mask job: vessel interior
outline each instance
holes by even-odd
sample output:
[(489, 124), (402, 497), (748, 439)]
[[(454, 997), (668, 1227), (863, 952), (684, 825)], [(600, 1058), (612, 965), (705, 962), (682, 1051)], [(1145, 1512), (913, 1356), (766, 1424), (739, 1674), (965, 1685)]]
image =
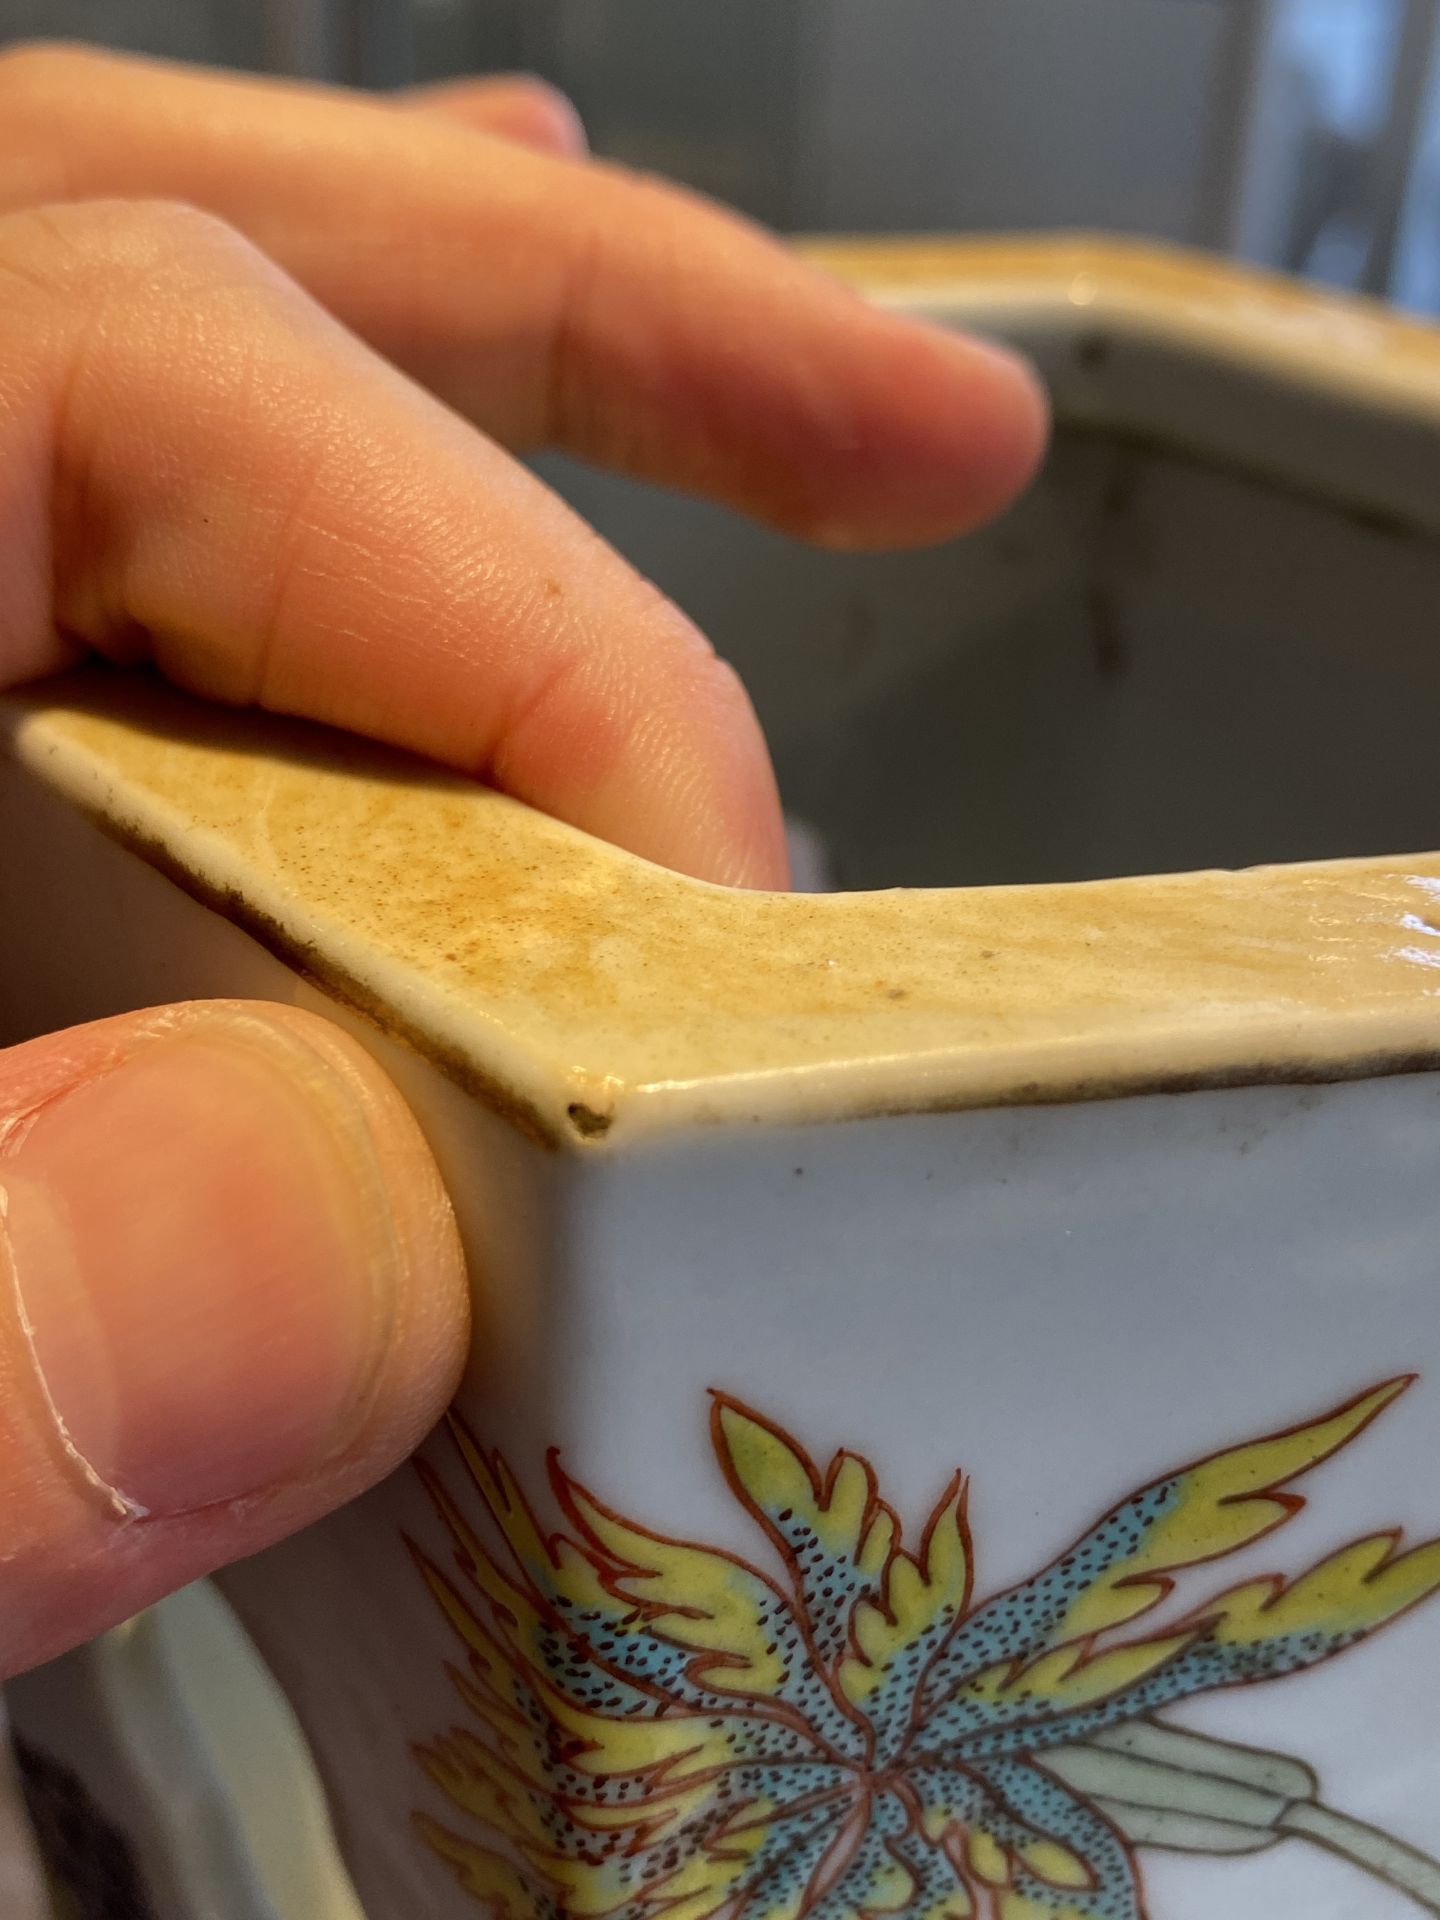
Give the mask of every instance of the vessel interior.
[(931, 550), (876, 557), (827, 554), (750, 526), (734, 515), (556, 461), (541, 470), (633, 561), (693, 615), (747, 681), (772, 744), (788, 811), (821, 839), (825, 885), (857, 889), (1049, 881), (1424, 850), (1440, 846), (1435, 717), (1440, 705), (1440, 536), (1298, 483), (1096, 425), (1060, 426), (1044, 474), (1021, 503), (987, 531)]

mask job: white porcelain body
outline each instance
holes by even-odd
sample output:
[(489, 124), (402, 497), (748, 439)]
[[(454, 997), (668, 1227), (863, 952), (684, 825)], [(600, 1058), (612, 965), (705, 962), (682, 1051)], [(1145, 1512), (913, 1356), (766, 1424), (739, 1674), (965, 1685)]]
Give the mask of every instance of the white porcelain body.
[[(916, 1529), (955, 1466), (969, 1474), (979, 1596), (1036, 1571), (1128, 1491), (1195, 1458), (1314, 1416), (1384, 1379), (1418, 1369), (1417, 1385), (1345, 1454), (1317, 1469), (1304, 1514), (1200, 1583), (1206, 1594), (1259, 1574), (1304, 1569), (1352, 1539), (1392, 1525), (1421, 1540), (1440, 1532), (1440, 1500), (1428, 1464), (1440, 1457), (1440, 1073), (1307, 1087), (1269, 1086), (674, 1138), (610, 1159), (568, 1163), (515, 1135), (436, 1072), (355, 1024), (400, 1080), (435, 1143), (487, 1288), (463, 1414), (544, 1500), (544, 1452), (556, 1445), (590, 1488), (647, 1526), (758, 1557), (754, 1530), (725, 1487), (707, 1438), (709, 1391), (725, 1390), (782, 1423), (822, 1460), (848, 1446), (873, 1461), (884, 1495)], [(445, 1674), (459, 1647), (418, 1579), (404, 1536), (450, 1566), (448, 1540), (410, 1467), (343, 1514), (236, 1570), (225, 1583), (301, 1720), (332, 1800), (341, 1847), (367, 1920), (463, 1919), (478, 1909), (412, 1830), (416, 1811), (465, 1827), (421, 1773), (410, 1746), (466, 1721)], [(1317, 1671), (1203, 1698), (1167, 1716), (1180, 1724), (1302, 1758), (1346, 1812), (1433, 1852), (1440, 1769), (1440, 1609), (1404, 1619)], [(39, 1021), (84, 1018), (179, 991), (290, 1000), (354, 1023), (242, 934), (73, 816), (47, 834), (80, 898), (118, 929), (104, 983), (63, 1003), (32, 982)], [(1413, 1904), (1318, 1850), (1290, 1841), (1242, 1860), (1141, 1853), (1156, 1920), (1270, 1920), (1301, 1911), (1314, 1920), (1404, 1920)], [(301, 1920), (301, 1906), (259, 1904), (231, 1877), (232, 1920)], [(443, 1434), (425, 1452), (458, 1496), (466, 1476)], [(327, 1850), (319, 1832), (290, 1838), (300, 1855)], [(214, 1791), (226, 1790), (224, 1749), (211, 1755)]]
[[(1421, 1357), (1440, 1348), (1434, 1249), (1440, 1224), (1440, 1075), (1319, 1089), (1253, 1089), (1033, 1110), (912, 1118), (664, 1146), (575, 1179), (549, 1220), (554, 1243), (577, 1254), (549, 1271), (531, 1340), (478, 1369), (461, 1408), (543, 1499), (543, 1453), (556, 1444), (589, 1488), (647, 1526), (774, 1564), (726, 1486), (708, 1443), (709, 1391), (731, 1392), (787, 1427), (821, 1462), (848, 1446), (874, 1463), (882, 1491), (916, 1532), (955, 1466), (969, 1473), (978, 1596), (998, 1591), (1049, 1563), (1132, 1487), (1229, 1444), (1299, 1422), (1419, 1363), (1423, 1379), (1387, 1420), (1318, 1474), (1310, 1510), (1199, 1584), (1205, 1595), (1248, 1577), (1303, 1568), (1381, 1526), (1431, 1538), (1440, 1522), (1430, 1461), (1440, 1458), (1440, 1379)], [(398, 1536), (411, 1532), (447, 1567), (454, 1558), (415, 1482), (402, 1478), (326, 1527), (242, 1570), (231, 1585), (322, 1752), (341, 1756), (342, 1805), (427, 1810), (462, 1834), (466, 1823), (418, 1778), (403, 1735), (465, 1724), (442, 1670), (457, 1642), (416, 1588)], [(1180, 1724), (1305, 1759), (1330, 1801), (1423, 1849), (1436, 1849), (1440, 1619), (1417, 1614), (1316, 1672), (1202, 1699), (1171, 1716)], [(1159, 1920), (1273, 1920), (1296, 1912), (1321, 1920), (1403, 1920), (1415, 1907), (1327, 1855), (1293, 1841), (1239, 1861), (1142, 1851), (1143, 1876)], [(343, 1828), (360, 1897), (372, 1915), (471, 1913), (444, 1870), (368, 1814)], [(428, 1455), (459, 1497), (466, 1484), (454, 1447), (440, 1439)], [(344, 1679), (314, 1651), (343, 1644)]]

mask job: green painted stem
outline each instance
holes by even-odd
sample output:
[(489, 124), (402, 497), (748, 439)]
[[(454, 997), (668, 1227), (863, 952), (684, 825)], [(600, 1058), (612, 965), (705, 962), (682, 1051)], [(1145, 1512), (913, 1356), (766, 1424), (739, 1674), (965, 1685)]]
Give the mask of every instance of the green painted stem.
[(1429, 1912), (1440, 1916), (1440, 1863), (1380, 1830), (1311, 1801), (1292, 1802), (1276, 1823), (1279, 1830), (1307, 1838), (1371, 1873), (1374, 1877), (1404, 1893)]

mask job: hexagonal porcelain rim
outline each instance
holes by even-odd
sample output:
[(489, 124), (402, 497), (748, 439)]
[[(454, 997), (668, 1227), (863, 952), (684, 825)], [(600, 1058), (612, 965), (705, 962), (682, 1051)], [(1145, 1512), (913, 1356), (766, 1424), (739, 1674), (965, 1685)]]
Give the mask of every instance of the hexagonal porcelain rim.
[[(1440, 853), (1062, 885), (810, 896), (737, 893), (670, 874), (463, 781), (378, 749), (298, 726), (203, 709), (146, 682), (94, 669), (7, 698), (0, 710), (8, 752), (186, 889), (217, 906), (334, 995), (425, 1052), (455, 1079), (544, 1141), (597, 1151), (658, 1131), (723, 1123), (786, 1122), (1279, 1080), (1333, 1079), (1440, 1065)], [(1087, 243), (946, 244), (830, 244), (820, 256), (880, 298), (977, 319), (1002, 311), (1056, 329), (1096, 315), (1206, 362), (1247, 358), (1283, 385), (1338, 394), (1359, 413), (1420, 428), (1440, 427), (1440, 334), (1366, 306), (1165, 251)]]

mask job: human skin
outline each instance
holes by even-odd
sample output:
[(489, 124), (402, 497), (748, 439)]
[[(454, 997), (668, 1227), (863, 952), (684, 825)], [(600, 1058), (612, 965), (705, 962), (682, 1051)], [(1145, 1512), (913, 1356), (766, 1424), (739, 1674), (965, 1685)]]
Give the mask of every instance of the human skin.
[[(0, 686), (40, 677), (88, 654), (151, 666), (198, 695), (340, 725), (431, 756), (654, 861), (727, 885), (784, 886), (784, 833), (768, 753), (742, 687), (693, 625), (515, 460), (541, 444), (722, 500), (800, 536), (844, 547), (915, 545), (964, 532), (1007, 504), (1043, 453), (1046, 407), (1030, 371), (1001, 351), (876, 311), (740, 220), (659, 183), (590, 161), (569, 103), (527, 78), (461, 83), (384, 101), (40, 45), (0, 55)], [(361, 1047), (322, 1021), (277, 1007), (222, 1004), (129, 1015), (0, 1051), (0, 1674), (21, 1670), (319, 1516), (383, 1476), (422, 1438), (452, 1392), (469, 1335), (462, 1256), (435, 1166), (405, 1105)]]

